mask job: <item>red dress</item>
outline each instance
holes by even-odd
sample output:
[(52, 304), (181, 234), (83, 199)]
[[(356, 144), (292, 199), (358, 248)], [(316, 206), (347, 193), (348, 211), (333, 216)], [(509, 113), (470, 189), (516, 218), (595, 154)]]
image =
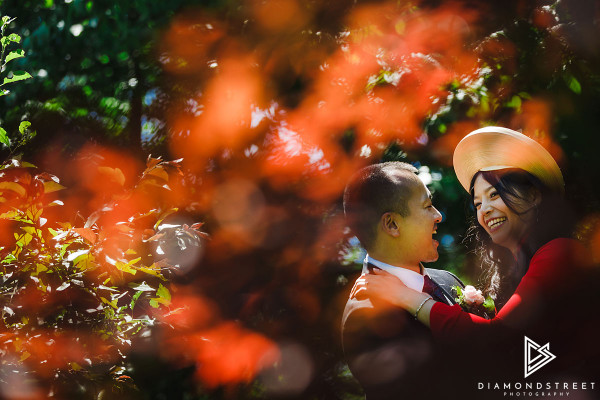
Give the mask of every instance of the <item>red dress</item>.
[[(535, 373), (536, 382), (596, 381), (600, 373), (600, 346), (596, 345), (600, 330), (599, 269), (590, 267), (590, 258), (584, 246), (576, 240), (561, 238), (552, 240), (539, 248), (532, 258), (527, 272), (523, 277), (515, 292), (494, 319), (488, 320), (462, 311), (460, 307), (437, 303), (431, 308), (430, 319), (432, 334), (438, 343), (458, 350), (457, 367), (462, 365), (478, 367), (461, 369), (460, 379), (455, 379), (457, 387), (452, 390), (466, 398), (506, 399), (505, 390), (479, 390), (480, 383), (495, 382), (523, 382), (524, 335), (542, 346), (549, 343), (549, 351), (557, 357)], [(584, 394), (596, 395), (597, 391)]]
[(494, 318), (490, 320), (462, 311), (459, 305), (450, 306), (438, 302), (431, 308), (430, 323), (434, 337), (444, 341), (474, 335), (489, 335), (498, 330), (507, 329), (520, 331), (524, 333), (556, 328), (555, 324), (573, 316), (573, 310), (586, 304), (581, 304), (581, 297), (571, 297), (577, 290), (579, 282), (586, 275), (587, 251), (581, 243), (573, 239), (557, 238), (540, 247), (531, 259), (527, 273), (523, 277), (515, 292)]

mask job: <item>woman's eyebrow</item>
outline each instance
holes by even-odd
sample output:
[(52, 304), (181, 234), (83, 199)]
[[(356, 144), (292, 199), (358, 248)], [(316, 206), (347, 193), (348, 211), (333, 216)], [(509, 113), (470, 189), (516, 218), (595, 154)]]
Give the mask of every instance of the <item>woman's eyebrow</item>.
[[(491, 185), (490, 185), (485, 189), (484, 188), (483, 192), (486, 193), (495, 188)], [(473, 200), (478, 200), (479, 198), (479, 196), (473, 196)]]

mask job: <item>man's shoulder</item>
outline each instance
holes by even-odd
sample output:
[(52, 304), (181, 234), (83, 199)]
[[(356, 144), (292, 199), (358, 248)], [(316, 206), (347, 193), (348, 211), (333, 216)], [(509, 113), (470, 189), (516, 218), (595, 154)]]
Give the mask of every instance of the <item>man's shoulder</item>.
[(449, 286), (449, 287), (456, 286), (464, 287), (464, 284), (456, 275), (449, 271), (440, 269), (426, 268), (425, 270), (432, 280), (436, 282), (438, 285)]
[(404, 324), (410, 315), (404, 310), (382, 300), (374, 299), (359, 294), (359, 296), (349, 298), (345, 306), (342, 318), (342, 330), (346, 331), (350, 329), (360, 329), (375, 324), (379, 324), (383, 321), (387, 321), (386, 325)]

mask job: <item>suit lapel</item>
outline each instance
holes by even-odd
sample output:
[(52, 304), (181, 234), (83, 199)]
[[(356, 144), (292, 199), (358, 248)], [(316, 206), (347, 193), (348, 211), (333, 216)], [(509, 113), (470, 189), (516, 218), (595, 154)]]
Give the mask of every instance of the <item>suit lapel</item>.
[(446, 271), (433, 269), (425, 269), (431, 280), (436, 287), (434, 294), (432, 295), (436, 300), (441, 301), (449, 305), (457, 304), (455, 300), (456, 296), (455, 290), (451, 288), (454, 286), (464, 287), (463, 283), (454, 276)]

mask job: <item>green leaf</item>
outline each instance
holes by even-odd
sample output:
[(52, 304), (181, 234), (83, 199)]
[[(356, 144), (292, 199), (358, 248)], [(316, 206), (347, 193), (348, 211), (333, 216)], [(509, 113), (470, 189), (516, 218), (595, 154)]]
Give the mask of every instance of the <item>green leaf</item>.
[(454, 289), (459, 297), (462, 296), (462, 288), (458, 286), (453, 286), (452, 289)]
[(8, 38), (9, 40), (16, 43), (20, 43), (21, 39), (21, 36), (15, 33), (13, 33), (8, 36)]
[(517, 95), (516, 95), (512, 97), (510, 101), (506, 103), (506, 107), (513, 108), (517, 109), (515, 110), (520, 110), (522, 103), (522, 102), (521, 98)]
[(130, 308), (132, 311), (137, 301), (143, 292), (144, 291), (137, 291), (132, 298), (132, 300), (130, 303)]
[(27, 72), (25, 71), (14, 71), (16, 72), (12, 72), (12, 77), (8, 77), (4, 78), (2, 85), (14, 82), (28, 79), (33, 77)]
[(2, 128), (0, 126), (0, 143), (4, 143), (5, 145), (10, 146), (10, 140), (8, 136), (7, 137), (7, 132)]
[(15, 59), (24, 57), (26, 55), (25, 54), (24, 50), (20, 49), (19, 50), (13, 51), (12, 51), (6, 56), (5, 60), (5, 64)]
[(19, 131), (21, 134), (25, 134), (27, 130), (31, 125), (32, 124), (28, 121), (22, 121), (19, 126)]
[(488, 296), (485, 300), (483, 304), (483, 307), (489, 312), (493, 313), (495, 310), (495, 306), (494, 302), (492, 298)]
[(165, 305), (169, 305), (171, 301), (171, 295), (169, 291), (166, 287), (161, 284), (159, 284), (159, 289), (158, 287), (157, 294), (158, 298), (156, 300), (160, 303)]
[(74, 265), (81, 270), (85, 270), (92, 269), (96, 266), (95, 262), (95, 258), (93, 254), (87, 253), (88, 254), (83, 254), (78, 257), (74, 260)]
[(581, 85), (577, 79), (571, 75), (569, 75), (564, 79), (566, 79), (568, 86), (570, 90), (577, 94), (581, 94)]

